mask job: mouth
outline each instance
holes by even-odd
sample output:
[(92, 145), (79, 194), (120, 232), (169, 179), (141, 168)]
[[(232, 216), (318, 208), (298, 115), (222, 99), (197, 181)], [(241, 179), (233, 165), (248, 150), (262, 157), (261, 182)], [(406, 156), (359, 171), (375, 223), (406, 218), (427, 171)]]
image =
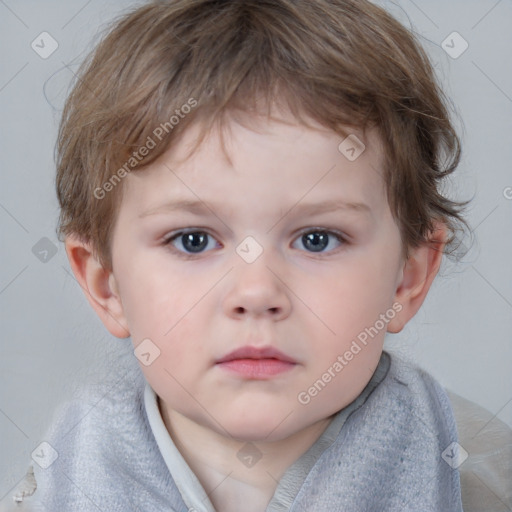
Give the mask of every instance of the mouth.
[(291, 370), (297, 365), (297, 362), (287, 355), (272, 347), (263, 347), (261, 348), (246, 346), (229, 353), (217, 361), (215, 366), (244, 378), (258, 380), (264, 380)]

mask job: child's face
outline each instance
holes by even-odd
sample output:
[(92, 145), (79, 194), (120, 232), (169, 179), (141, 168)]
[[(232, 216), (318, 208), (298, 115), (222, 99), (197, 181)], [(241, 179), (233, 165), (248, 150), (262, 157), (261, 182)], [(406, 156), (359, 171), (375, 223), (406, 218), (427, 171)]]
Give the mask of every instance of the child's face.
[[(161, 400), (161, 407), (169, 413), (182, 415), (221, 434), (247, 440), (280, 440), (331, 415), (351, 402), (367, 384), (379, 360), (403, 266), (400, 235), (388, 204), (382, 179), (382, 151), (378, 137), (371, 131), (365, 137), (366, 150), (352, 163), (337, 148), (343, 138), (332, 132), (268, 121), (253, 131), (231, 121), (232, 137), (224, 137), (231, 164), (225, 157), (218, 135), (214, 131), (189, 159), (178, 163), (197, 131), (192, 127), (178, 145), (144, 171), (128, 176), (113, 236), (112, 255), (114, 277), (134, 346), (149, 338), (161, 352), (149, 366), (142, 366), (145, 376)], [(246, 346), (273, 348), (285, 354), (290, 361), (261, 360), (219, 363), (228, 353)], [(183, 230), (196, 235), (168, 240)], [(181, 200), (189, 204), (189, 209), (176, 206)]]

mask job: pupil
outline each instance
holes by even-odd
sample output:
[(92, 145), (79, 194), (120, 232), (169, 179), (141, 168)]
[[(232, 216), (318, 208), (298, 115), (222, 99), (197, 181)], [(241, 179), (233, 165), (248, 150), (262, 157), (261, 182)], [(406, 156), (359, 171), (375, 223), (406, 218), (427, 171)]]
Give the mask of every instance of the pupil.
[(183, 245), (188, 251), (193, 252), (199, 252), (205, 248), (208, 242), (206, 233), (189, 233), (183, 235), (182, 238)]
[(328, 235), (324, 232), (313, 232), (315, 233), (310, 233), (303, 235), (303, 241), (305, 246), (312, 251), (317, 252), (322, 251), (327, 246), (328, 242)]

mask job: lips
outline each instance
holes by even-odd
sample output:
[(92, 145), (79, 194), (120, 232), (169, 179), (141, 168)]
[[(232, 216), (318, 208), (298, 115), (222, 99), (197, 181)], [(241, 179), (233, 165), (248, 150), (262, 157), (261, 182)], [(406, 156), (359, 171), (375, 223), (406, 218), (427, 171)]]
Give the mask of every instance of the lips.
[(280, 375), (291, 370), (296, 367), (297, 362), (287, 355), (272, 347), (265, 347), (261, 348), (249, 346), (245, 346), (231, 352), (217, 361), (216, 366), (236, 378), (241, 378), (247, 380), (266, 380)]
[(218, 364), (236, 360), (243, 360), (252, 359), (256, 360), (267, 359), (274, 359), (276, 360), (296, 364), (295, 360), (278, 350), (272, 347), (258, 347), (246, 346), (235, 350), (215, 362)]

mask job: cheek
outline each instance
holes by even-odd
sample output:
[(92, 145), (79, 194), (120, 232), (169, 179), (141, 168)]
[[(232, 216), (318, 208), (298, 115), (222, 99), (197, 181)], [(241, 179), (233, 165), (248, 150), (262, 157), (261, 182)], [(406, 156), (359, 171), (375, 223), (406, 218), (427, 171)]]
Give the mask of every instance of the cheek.
[(373, 324), (391, 305), (395, 290), (394, 283), (394, 275), (392, 269), (381, 266), (376, 262), (370, 261), (366, 265), (364, 260), (359, 258), (352, 263), (348, 264), (335, 275), (324, 281), (323, 289), (319, 289), (318, 282), (312, 283), (310, 289), (303, 292), (304, 296), (308, 298), (308, 304), (313, 312), (326, 323), (326, 332), (333, 331), (336, 336), (348, 337), (357, 335), (359, 331)]
[(195, 393), (195, 383), (200, 381), (200, 376), (207, 370), (211, 357), (207, 351), (208, 343), (212, 341), (206, 336), (207, 330), (202, 331), (202, 324), (194, 320), (194, 315), (186, 312), (191, 308), (178, 307), (176, 303), (161, 302), (157, 304), (148, 302), (138, 312), (138, 316), (134, 321), (134, 330), (132, 338), (135, 348), (141, 339), (148, 338), (158, 347), (159, 355), (149, 367), (142, 364), (141, 368), (147, 380), (156, 392), (167, 400), (185, 401), (189, 399), (187, 391)]
[[(186, 367), (187, 371), (193, 371), (193, 367), (199, 368), (209, 363), (211, 356), (207, 349), (212, 346), (213, 342), (211, 331), (191, 313), (187, 315), (180, 315), (159, 339), (162, 350), (163, 359), (168, 367), (172, 367), (179, 371)], [(196, 308), (199, 315), (201, 314), (200, 309)]]
[[(324, 326), (316, 317), (309, 320), (309, 332), (318, 333), (316, 347), (307, 378), (303, 382), (303, 390), (308, 394), (310, 389), (314, 397), (311, 401), (312, 410), (319, 414), (333, 413), (345, 406), (357, 397), (370, 379), (378, 363), (382, 350), (385, 335), (391, 315), (385, 316), (388, 311), (394, 312), (391, 308), (389, 286), (382, 286), (382, 279), (363, 285), (368, 278), (368, 272), (351, 272), (342, 280), (330, 285), (328, 293), (318, 299), (317, 303), (311, 308), (322, 319)], [(388, 322), (382, 319), (381, 315), (388, 318)]]
[(119, 286), (124, 312), (133, 335), (146, 336), (150, 333), (155, 336), (160, 337), (173, 328), (179, 318), (183, 317), (197, 299), (197, 294), (193, 294), (193, 286), (186, 286), (178, 271), (165, 267), (164, 262), (150, 260), (142, 255), (121, 262), (118, 266), (121, 279)]
[(159, 363), (170, 371), (183, 374), (183, 370), (192, 371), (193, 362), (204, 361), (204, 346), (202, 333), (203, 325), (197, 318), (206, 318), (207, 314), (204, 310), (208, 301), (201, 300), (207, 290), (206, 285), (195, 287), (189, 278), (185, 280), (176, 272), (160, 272), (156, 273), (140, 271), (132, 275), (124, 290), (125, 294), (123, 304), (133, 343), (136, 347), (143, 339), (148, 338), (154, 342), (160, 350)]

